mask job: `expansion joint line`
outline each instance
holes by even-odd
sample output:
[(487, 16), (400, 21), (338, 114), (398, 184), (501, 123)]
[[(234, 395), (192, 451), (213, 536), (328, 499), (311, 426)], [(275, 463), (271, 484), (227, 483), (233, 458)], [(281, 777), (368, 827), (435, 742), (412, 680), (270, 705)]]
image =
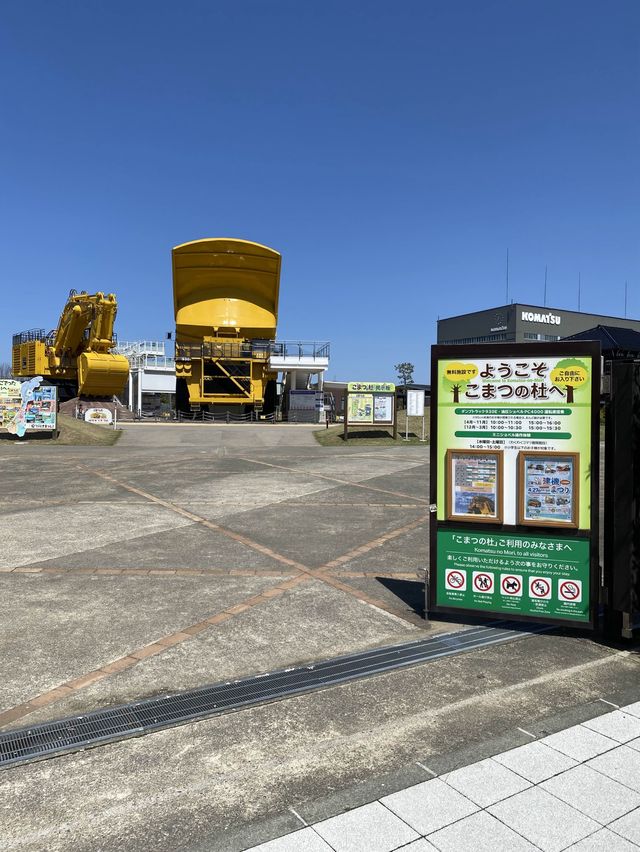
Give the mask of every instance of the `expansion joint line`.
[[(202, 620), (132, 651), (108, 664), (62, 684), (25, 702), (0, 713), (0, 727), (21, 719), (39, 709), (71, 695), (114, 674), (131, 668), (142, 660), (161, 653), (174, 646), (189, 640), (200, 633), (265, 603), (280, 597), (292, 588), (314, 579), (402, 620), (411, 622), (406, 613), (377, 598), (355, 588), (334, 576), (331, 572), (350, 559), (366, 553), (415, 528), (425, 521), (425, 515), (350, 551), (316, 569), (306, 566), (252, 540), (158, 497), (119, 480), (106, 473), (78, 464), (77, 468), (100, 478), (217, 532), (274, 559), (299, 572), (265, 590)], [(106, 573), (102, 570), (95, 573)]]
[(331, 476), (290, 467), (260, 460), (253, 459), (242, 456), (234, 456), (239, 460), (254, 464), (273, 468), (322, 479), (339, 484), (390, 495), (407, 499), (423, 504), (429, 504), (428, 499), (374, 486), (359, 482), (354, 482)]
[(363, 592), (332, 576), (330, 572), (342, 564), (414, 529), (426, 520), (426, 514), (361, 546), (352, 549), (342, 556), (315, 569), (306, 566), (254, 541), (246, 536), (232, 531), (221, 525), (211, 521), (150, 493), (115, 478), (103, 471), (96, 470), (83, 465), (77, 465), (80, 469), (145, 498), (152, 502), (230, 538), (235, 541), (253, 549), (299, 571), (301, 575), (318, 580), (359, 600), (404, 620), (412, 622), (405, 612), (392, 606), (385, 601)]

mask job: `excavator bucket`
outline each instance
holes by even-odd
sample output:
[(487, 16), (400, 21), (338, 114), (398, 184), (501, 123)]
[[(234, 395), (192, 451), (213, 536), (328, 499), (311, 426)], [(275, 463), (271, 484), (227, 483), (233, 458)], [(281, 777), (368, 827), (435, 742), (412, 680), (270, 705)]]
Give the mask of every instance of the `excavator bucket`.
[(111, 396), (121, 394), (125, 387), (129, 373), (129, 362), (125, 356), (106, 353), (85, 352), (78, 357), (78, 394), (85, 396)]

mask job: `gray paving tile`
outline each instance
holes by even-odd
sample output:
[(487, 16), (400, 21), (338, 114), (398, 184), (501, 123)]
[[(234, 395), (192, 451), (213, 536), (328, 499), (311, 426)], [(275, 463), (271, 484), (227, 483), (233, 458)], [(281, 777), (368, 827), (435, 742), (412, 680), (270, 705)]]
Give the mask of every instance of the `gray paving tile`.
[(542, 783), (541, 788), (602, 824), (606, 824), (640, 806), (640, 794), (583, 764), (575, 767)]
[(496, 852), (500, 850), (511, 852), (533, 852), (537, 848), (517, 834), (513, 830), (485, 811), (480, 811), (430, 835), (428, 839), (441, 852)]
[(625, 745), (619, 747), (588, 762), (589, 767), (640, 793), (640, 752)]
[(374, 802), (316, 824), (314, 828), (336, 852), (388, 852), (419, 838), (418, 834), (379, 802)]
[(584, 815), (539, 787), (532, 787), (512, 797), (489, 808), (489, 812), (505, 823), (545, 852), (559, 852), (596, 831), (601, 827), (598, 823)]
[(308, 827), (276, 839), (251, 848), (248, 852), (332, 852), (331, 847), (317, 835), (313, 829)]
[(437, 852), (437, 848), (424, 838), (418, 840), (413, 842), (406, 846), (401, 847), (401, 852)]
[(621, 711), (635, 716), (640, 718), (640, 702), (635, 702), (635, 703), (628, 705), (620, 707)]
[(640, 751), (640, 737), (638, 738), (630, 741), (626, 743), (626, 747), (627, 746), (635, 750), (636, 750)]
[(570, 852), (637, 852), (638, 847), (634, 844), (613, 833), (608, 828), (604, 828), (597, 832), (569, 847)]
[(624, 743), (640, 736), (640, 719), (636, 716), (617, 710), (612, 712), (585, 722), (584, 726), (619, 742)]
[(541, 739), (539, 742), (552, 748), (580, 762), (587, 760), (616, 747), (616, 741), (609, 738), (581, 725), (577, 725)]
[(540, 742), (532, 742), (495, 756), (494, 760), (535, 784), (539, 783), (548, 779), (575, 766), (575, 760)]
[(482, 807), (486, 807), (527, 788), (531, 784), (510, 770), (491, 759), (486, 759), (446, 774), (442, 775), (441, 779), (468, 798)]
[(477, 811), (478, 806), (443, 782), (440, 778), (435, 778), (381, 799), (382, 803), (421, 834), (429, 834)]
[(632, 843), (636, 844), (640, 849), (640, 808), (626, 815), (611, 823), (608, 827), (612, 832), (621, 836)]

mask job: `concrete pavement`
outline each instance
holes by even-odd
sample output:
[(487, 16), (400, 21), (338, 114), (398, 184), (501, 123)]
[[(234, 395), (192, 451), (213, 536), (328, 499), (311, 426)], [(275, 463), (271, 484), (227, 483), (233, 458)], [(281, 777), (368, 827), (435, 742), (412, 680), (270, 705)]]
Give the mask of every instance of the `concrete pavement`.
[[(371, 448), (320, 448), (307, 427), (259, 425), (131, 425), (113, 448), (88, 448), (0, 442), (0, 533), (5, 544), (0, 569), (1, 700), (0, 726), (11, 728), (133, 700), (464, 627), (444, 621), (423, 622), (420, 613), (427, 556), (428, 449), (423, 447)], [(88, 751), (16, 768), (0, 775), (1, 844), (20, 850), (241, 850), (292, 831), (301, 825), (296, 813), (313, 824), (430, 778), (423, 766), (440, 773), (530, 741), (522, 730), (547, 733), (604, 712), (603, 699), (625, 704), (638, 700), (638, 656), (573, 632), (560, 632), (380, 676)]]

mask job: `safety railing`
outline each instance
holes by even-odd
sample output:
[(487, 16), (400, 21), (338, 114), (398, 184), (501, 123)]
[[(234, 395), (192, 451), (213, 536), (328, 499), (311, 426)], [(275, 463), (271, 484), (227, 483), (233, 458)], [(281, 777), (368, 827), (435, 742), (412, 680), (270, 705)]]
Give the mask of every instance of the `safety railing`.
[(308, 358), (319, 359), (328, 359), (330, 355), (330, 342), (304, 341), (276, 341), (271, 344), (270, 353), (272, 356), (283, 357)]
[(213, 343), (207, 342), (200, 344), (176, 343), (176, 360), (188, 360), (196, 358), (239, 358), (266, 359), (273, 356), (278, 357), (310, 358), (314, 359), (328, 359), (330, 355), (330, 343), (313, 341), (267, 341), (250, 340), (238, 342)]
[(276, 418), (274, 413), (264, 414), (253, 411), (241, 414), (227, 410), (226, 411), (213, 413), (204, 411), (196, 412), (177, 412), (176, 416), (177, 422), (228, 423), (226, 424), (237, 423), (270, 422), (275, 422)]
[(44, 328), (40, 328), (36, 329), (31, 329), (14, 334), (12, 340), (12, 345), (14, 346), (29, 342), (45, 340), (47, 334)]

